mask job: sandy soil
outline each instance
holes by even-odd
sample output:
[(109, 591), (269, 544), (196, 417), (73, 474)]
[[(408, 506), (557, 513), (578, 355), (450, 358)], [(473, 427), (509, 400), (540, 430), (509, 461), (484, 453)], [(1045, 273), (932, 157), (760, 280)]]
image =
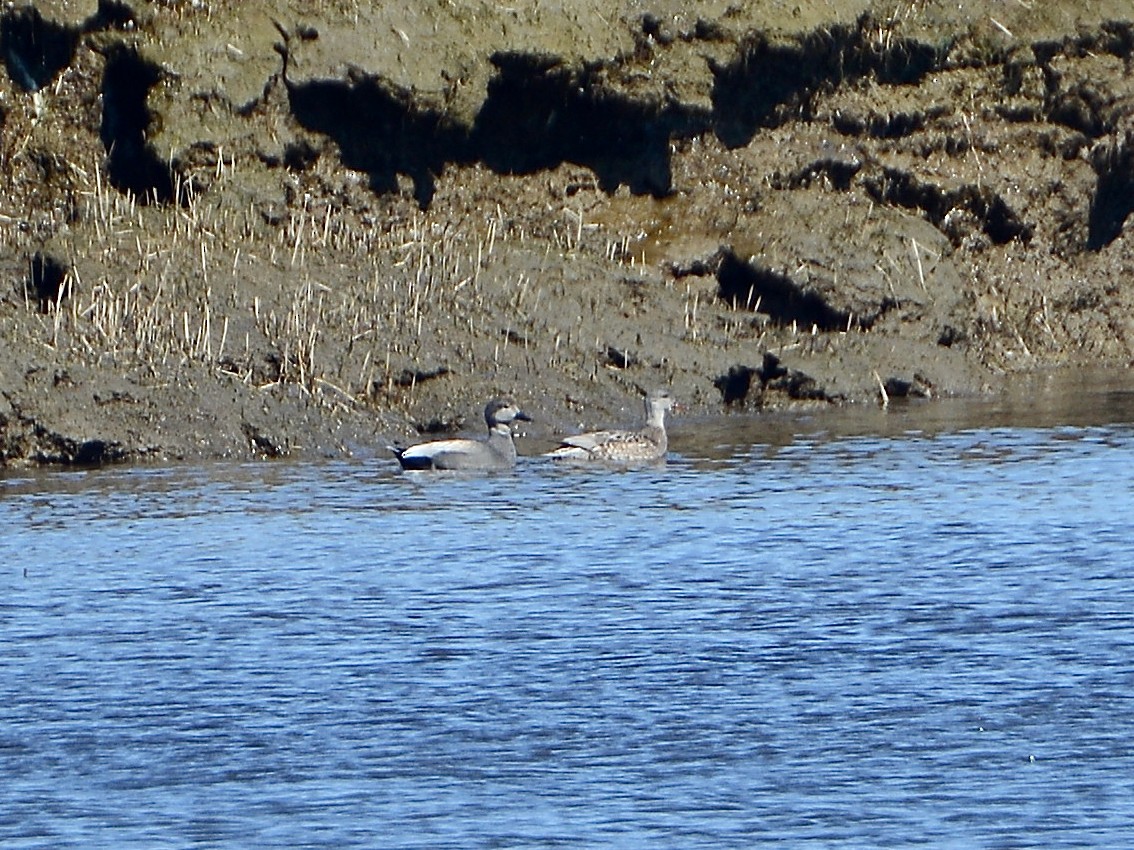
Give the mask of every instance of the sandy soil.
[(0, 462), (95, 463), (183, 458), (336, 455), (379, 451), (390, 440), (477, 429), (486, 398), (509, 393), (538, 419), (521, 451), (534, 451), (573, 428), (635, 422), (644, 389), (665, 384), (696, 414), (991, 393), (1035, 369), (1130, 365), (1134, 352), (1134, 14), (1125, 2), (669, 3), (532, 0), (510, 4), (307, 2), (93, 2), (55, 0), (5, 6), (0, 23), (0, 341)]

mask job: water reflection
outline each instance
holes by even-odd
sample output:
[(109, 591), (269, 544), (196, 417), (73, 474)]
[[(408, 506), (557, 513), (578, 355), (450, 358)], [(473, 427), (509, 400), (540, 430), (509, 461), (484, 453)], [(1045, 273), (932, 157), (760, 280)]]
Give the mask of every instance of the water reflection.
[(768, 460), (794, 444), (832, 441), (850, 437), (931, 437), (956, 431), (1072, 427), (1078, 428), (1119, 423), (1134, 423), (1134, 373), (1130, 370), (1102, 370), (1091, 372), (1057, 373), (1015, 377), (993, 396), (962, 398), (896, 400), (883, 409), (880, 405), (853, 405), (823, 408), (802, 412), (743, 413), (713, 418), (677, 418), (670, 428), (672, 450), (691, 458), (721, 460), (754, 453)]

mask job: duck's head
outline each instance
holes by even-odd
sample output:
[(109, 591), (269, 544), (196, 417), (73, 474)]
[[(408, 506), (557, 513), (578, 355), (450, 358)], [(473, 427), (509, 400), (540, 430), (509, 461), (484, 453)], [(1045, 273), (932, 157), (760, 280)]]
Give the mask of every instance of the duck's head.
[(676, 409), (678, 405), (676, 401), (666, 389), (655, 389), (648, 393), (645, 400), (647, 415), (651, 418), (664, 416), (664, 412)]
[(491, 429), (498, 425), (507, 425), (516, 420), (525, 421), (531, 421), (531, 417), (510, 400), (497, 398), (489, 402), (485, 409), (485, 418), (487, 425)]

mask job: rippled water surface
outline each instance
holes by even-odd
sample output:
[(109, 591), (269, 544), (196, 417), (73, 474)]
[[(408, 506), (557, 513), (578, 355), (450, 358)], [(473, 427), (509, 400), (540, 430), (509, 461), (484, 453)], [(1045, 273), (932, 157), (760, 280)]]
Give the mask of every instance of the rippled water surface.
[(930, 429), (914, 415), (891, 414), (886, 427), (752, 421), (681, 425), (667, 467), (613, 474), (560, 470), (526, 457), (514, 475), (426, 480), (398, 476), (387, 461), (8, 473), (0, 482), (0, 846), (21, 847), (743, 847), (780, 840), (789, 847), (1122, 847), (1134, 839), (1134, 407), (1125, 393), (1107, 415), (1022, 426), (956, 424), (936, 405)]

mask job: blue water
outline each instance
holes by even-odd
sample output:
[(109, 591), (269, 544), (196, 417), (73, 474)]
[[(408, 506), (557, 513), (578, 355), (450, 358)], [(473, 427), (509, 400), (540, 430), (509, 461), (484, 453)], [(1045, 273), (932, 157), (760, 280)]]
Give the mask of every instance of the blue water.
[(0, 479), (0, 846), (7, 848), (325, 847), (329, 848), (654, 847), (1120, 847), (1134, 844), (1134, 426), (1120, 422), (1086, 426), (984, 427), (837, 436), (819, 429), (776, 442), (682, 442), (666, 467), (613, 474), (564, 471), (525, 457), (514, 475), (423, 480), (395, 474), (387, 460), (16, 473)]

